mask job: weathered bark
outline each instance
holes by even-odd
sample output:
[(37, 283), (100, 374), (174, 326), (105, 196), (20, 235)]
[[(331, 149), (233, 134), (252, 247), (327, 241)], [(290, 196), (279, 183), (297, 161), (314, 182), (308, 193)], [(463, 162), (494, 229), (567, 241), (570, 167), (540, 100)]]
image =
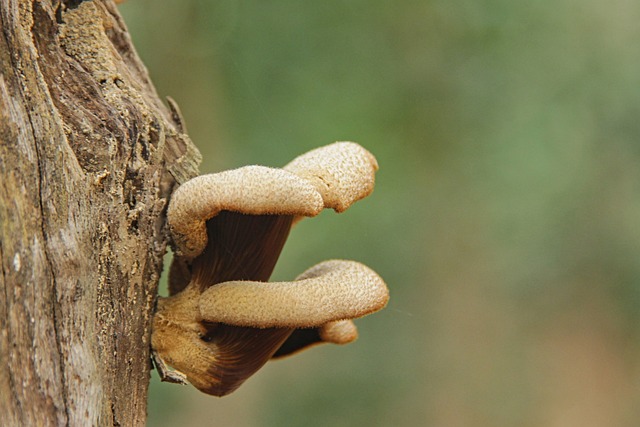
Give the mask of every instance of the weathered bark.
[(199, 155), (172, 113), (162, 105), (132, 45), (123, 22), (112, 1), (0, 0), (0, 425), (144, 425), (149, 371), (150, 321), (167, 238), (164, 217), (166, 202), (175, 184), (196, 174)]

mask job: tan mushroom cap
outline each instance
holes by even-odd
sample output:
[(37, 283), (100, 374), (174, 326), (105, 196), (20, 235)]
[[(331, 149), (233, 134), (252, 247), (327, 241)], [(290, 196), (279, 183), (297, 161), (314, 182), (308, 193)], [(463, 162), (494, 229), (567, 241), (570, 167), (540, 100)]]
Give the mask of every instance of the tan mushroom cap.
[(248, 166), (228, 171), (196, 177), (181, 185), (173, 194), (167, 214), (171, 232), (179, 254), (188, 258), (197, 256), (203, 251), (207, 243), (206, 222), (223, 210), (256, 215), (292, 215), (298, 217), (315, 216), (324, 208), (332, 208), (338, 212), (344, 211), (356, 201), (368, 196), (373, 190), (378, 165), (374, 156), (358, 144), (351, 142), (337, 142), (311, 151), (296, 158), (282, 169), (259, 166)]
[[(385, 306), (388, 300), (388, 290), (382, 278), (365, 265), (354, 261), (332, 260), (323, 262), (309, 269), (292, 282), (269, 282), (233, 281), (221, 283), (209, 288), (199, 297), (199, 308), (202, 319), (206, 321), (261, 328), (297, 328), (318, 327), (331, 322), (361, 317), (379, 310)], [(342, 332), (348, 332), (342, 324)]]
[(340, 321), (330, 322), (324, 325), (319, 328), (319, 335), (322, 341), (325, 342), (337, 344), (346, 344), (355, 341), (358, 336), (357, 328), (356, 327), (352, 320), (338, 320)]
[(377, 161), (371, 153), (356, 143), (350, 142), (338, 142), (310, 151), (296, 158), (283, 168), (311, 182), (322, 197), (326, 208), (332, 208), (338, 212), (343, 212), (355, 202), (369, 195), (373, 190), (375, 182), (375, 173), (378, 169)]
[(279, 169), (260, 166), (248, 166), (218, 173), (199, 176), (188, 181), (179, 187), (172, 196), (167, 215), (174, 241), (182, 255), (190, 257), (200, 254), (204, 249), (207, 243), (206, 221), (224, 210), (247, 214), (260, 215), (268, 214), (276, 215), (315, 216), (323, 209), (324, 205), (321, 197), (309, 182), (292, 173)]

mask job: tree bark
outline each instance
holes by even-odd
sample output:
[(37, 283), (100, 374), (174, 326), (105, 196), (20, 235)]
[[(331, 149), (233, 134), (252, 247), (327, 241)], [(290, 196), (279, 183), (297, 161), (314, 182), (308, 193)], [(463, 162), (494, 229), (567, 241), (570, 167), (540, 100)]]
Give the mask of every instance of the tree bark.
[(176, 113), (164, 107), (130, 41), (126, 28), (111, 0), (98, 1), (58, 0), (0, 0), (0, 424), (11, 426), (34, 425), (144, 425), (146, 417), (146, 403), (150, 366), (149, 357), (150, 325), (167, 237), (165, 222), (166, 201), (175, 185), (196, 174), (200, 155), (183, 131)]

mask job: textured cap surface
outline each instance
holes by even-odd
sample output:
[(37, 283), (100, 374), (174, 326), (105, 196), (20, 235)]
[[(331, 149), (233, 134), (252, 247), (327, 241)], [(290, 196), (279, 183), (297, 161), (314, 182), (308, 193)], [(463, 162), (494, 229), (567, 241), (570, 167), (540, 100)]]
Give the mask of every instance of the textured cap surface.
[(241, 326), (248, 326), (260, 328), (280, 327), (303, 328), (320, 326), (332, 321), (357, 318), (377, 311), (384, 307), (389, 299), (388, 290), (382, 278), (365, 265), (354, 261), (332, 260), (323, 262), (309, 269), (292, 282), (268, 282), (234, 281), (221, 283), (209, 288), (199, 297), (199, 309), (203, 320)]
[(296, 158), (282, 168), (310, 181), (322, 196), (326, 208), (332, 208), (338, 212), (342, 212), (355, 202), (369, 195), (373, 190), (375, 182), (375, 173), (378, 169), (377, 161), (371, 153), (356, 143), (350, 142), (338, 142), (310, 151)]
[(337, 344), (346, 344), (355, 341), (358, 336), (357, 328), (356, 327), (352, 320), (339, 320), (341, 321), (330, 322), (319, 328), (319, 335), (322, 341)]
[(248, 166), (228, 171), (200, 176), (186, 182), (175, 191), (170, 202), (167, 215), (171, 232), (179, 254), (189, 258), (199, 255), (207, 244), (206, 221), (224, 210), (255, 215), (292, 215), (298, 217), (315, 216), (324, 208), (332, 208), (338, 212), (344, 211), (356, 201), (368, 196), (373, 190), (378, 166), (374, 156), (358, 144), (351, 142), (337, 142), (311, 151), (296, 158), (282, 169), (270, 168), (262, 166)]
[(190, 257), (200, 254), (207, 244), (206, 221), (223, 210), (256, 215), (270, 214), (278, 215), (315, 216), (324, 208), (321, 196), (309, 182), (294, 174), (283, 170), (261, 166), (247, 166), (237, 169), (200, 176), (186, 182), (174, 192), (167, 213), (168, 220), (174, 241), (182, 255)]

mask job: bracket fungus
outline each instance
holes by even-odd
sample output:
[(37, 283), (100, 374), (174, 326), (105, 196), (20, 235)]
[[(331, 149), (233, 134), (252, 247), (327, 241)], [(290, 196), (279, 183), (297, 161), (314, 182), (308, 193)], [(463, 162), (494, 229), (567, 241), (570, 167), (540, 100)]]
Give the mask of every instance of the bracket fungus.
[(383, 280), (371, 269), (355, 261), (333, 260), (323, 262), (307, 270), (291, 282), (268, 282), (292, 225), (301, 218), (317, 216), (325, 207), (341, 212), (373, 191), (377, 163), (373, 155), (357, 144), (350, 142), (337, 142), (299, 156), (282, 169), (253, 166), (197, 177), (181, 185), (173, 194), (167, 215), (175, 249), (169, 277), (169, 297), (159, 299), (153, 321), (152, 344), (154, 359), (163, 380), (190, 383), (205, 393), (221, 396), (231, 393), (270, 359), (291, 354), (316, 343), (327, 342), (341, 344), (357, 339), (357, 330), (352, 320), (382, 309), (388, 301), (388, 290)]

